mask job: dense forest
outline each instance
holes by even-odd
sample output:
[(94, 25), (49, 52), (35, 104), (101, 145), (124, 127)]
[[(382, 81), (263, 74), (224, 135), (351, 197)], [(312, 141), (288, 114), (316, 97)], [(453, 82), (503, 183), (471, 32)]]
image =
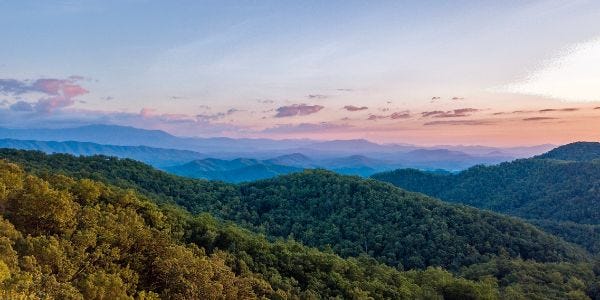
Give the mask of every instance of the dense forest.
[(388, 184), (316, 170), (240, 185), (183, 178), (158, 171), (138, 162), (101, 156), (77, 157), (66, 155), (48, 155), (34, 151), (0, 150), (0, 157), (17, 164), (2, 162), (0, 166), (0, 289), (3, 297), (33, 296), (68, 299), (159, 298), (184, 299), (229, 299), (248, 298), (311, 299), (335, 297), (361, 299), (565, 299), (597, 299), (600, 268), (595, 267), (586, 252), (517, 220), (459, 205), (452, 205), (395, 188)]
[(473, 281), (455, 277), (446, 271), (436, 268), (420, 271), (402, 272), (365, 257), (344, 260), (333, 254), (321, 252), (292, 241), (279, 240), (274, 243), (231, 224), (223, 224), (205, 214), (195, 216), (174, 207), (160, 208), (132, 190), (125, 190), (86, 179), (78, 180), (61, 175), (52, 175), (42, 178), (25, 173), (16, 165), (0, 161), (0, 298), (109, 299), (156, 299), (160, 298), (181, 299), (242, 299), (263, 298), (282, 299), (328, 297), (394, 299), (434, 298), (441, 297), (457, 299), (498, 298), (500, 293), (494, 280)]
[(177, 203), (193, 213), (208, 212), (221, 219), (232, 221), (246, 228), (276, 237), (291, 237), (308, 245), (324, 249), (329, 247), (338, 254), (347, 257), (366, 253), (389, 265), (408, 269), (440, 266), (455, 270), (466, 265), (485, 261), (505, 250), (511, 257), (520, 257), (544, 262), (579, 261), (588, 257), (584, 251), (519, 220), (458, 205), (450, 205), (437, 200), (401, 190), (385, 183), (337, 174), (322, 170), (311, 170), (247, 184), (238, 185), (179, 177), (159, 171), (139, 162), (99, 156), (89, 157), (76, 157), (61, 154), (51, 155), (30, 151), (2, 150), (1, 156), (20, 163), (39, 174), (61, 172), (69, 176), (99, 180), (126, 188), (134, 188), (145, 193), (160, 203)]
[(372, 175), (375, 179), (392, 183), (399, 187), (433, 196), (446, 201), (460, 203), (504, 213), (524, 218), (554, 234), (561, 236), (570, 241), (581, 244), (591, 251), (597, 252), (600, 248), (600, 241), (596, 225), (600, 225), (600, 212), (597, 208), (600, 199), (600, 143), (573, 143), (555, 149), (545, 154), (529, 159), (523, 159), (492, 166), (477, 166), (456, 174), (434, 174), (412, 169), (404, 169)]

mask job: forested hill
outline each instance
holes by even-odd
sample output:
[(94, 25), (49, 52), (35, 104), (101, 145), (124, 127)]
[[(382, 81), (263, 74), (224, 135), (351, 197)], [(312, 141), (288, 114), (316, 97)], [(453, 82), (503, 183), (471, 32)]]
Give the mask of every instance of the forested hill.
[(249, 229), (261, 231), (270, 236), (291, 237), (309, 245), (324, 248), (330, 247), (337, 253), (345, 257), (367, 253), (387, 264), (407, 268), (419, 268), (434, 265), (454, 269), (479, 262), (488, 261), (491, 257), (501, 254), (544, 262), (585, 260), (587, 255), (581, 250), (518, 220), (462, 206), (451, 205), (423, 196), (398, 189), (384, 183), (341, 175), (326, 171), (309, 171), (241, 185), (182, 178), (156, 170), (139, 162), (99, 156), (91, 157), (75, 157), (68, 155), (47, 155), (34, 151), (0, 150), (0, 157), (21, 164), (27, 169), (36, 173), (59, 172), (79, 178), (90, 178), (138, 190), (159, 202), (176, 202), (194, 213), (209, 212), (222, 219), (233, 221)]
[(525, 218), (568, 240), (582, 244), (592, 251), (600, 251), (600, 227), (600, 211), (597, 206), (600, 201), (600, 160), (594, 160), (600, 147), (600, 143), (574, 143), (557, 148), (543, 155), (534, 158), (518, 160), (493, 166), (477, 166), (456, 174), (433, 174), (412, 169), (403, 169), (372, 175), (374, 179), (389, 182), (399, 187), (433, 196), (449, 202), (461, 203)]
[(589, 161), (597, 159), (600, 159), (600, 143), (596, 142), (577, 142), (561, 146), (556, 148), (544, 154), (538, 156), (535, 158), (546, 159), (568, 160), (571, 161)]
[[(497, 299), (506, 295), (513, 295), (515, 282), (499, 288), (494, 278), (475, 281), (459, 278), (439, 268), (405, 272), (380, 264), (367, 257), (346, 259), (303, 246), (291, 240), (270, 242), (264, 238), (231, 224), (223, 224), (206, 214), (195, 216), (173, 207), (160, 208), (135, 192), (85, 179), (81, 180), (55, 174), (45, 174), (43, 178), (24, 173), (18, 166), (0, 160), (0, 299), (309, 299), (341, 297), (347, 299)], [(576, 275), (586, 284), (579, 288), (556, 289), (553, 293), (575, 292), (584, 295), (595, 279), (593, 274)], [(545, 286), (537, 284), (531, 288), (540, 289)]]
[[(314, 171), (242, 185), (237, 185), (182, 178), (159, 171), (136, 161), (104, 157), (75, 157), (68, 155), (48, 155), (32, 151), (0, 150), (0, 158), (19, 163), (24, 169), (0, 159), (0, 299), (42, 298), (69, 299), (306, 299), (333, 298), (358, 299), (598, 299), (600, 292), (599, 268), (589, 261), (585, 253), (518, 221), (464, 207), (448, 205), (383, 184), (321, 171)], [(451, 273), (440, 268), (404, 271), (381, 264), (362, 252), (362, 247), (375, 256), (382, 243), (387, 243), (378, 258), (389, 263), (399, 251), (410, 258), (403, 268), (408, 269), (414, 261), (436, 264), (454, 257), (451, 267), (461, 264), (469, 265)], [(212, 217), (210, 213), (191, 214), (171, 204), (157, 206), (154, 202), (166, 203), (179, 202), (193, 212), (209, 211), (221, 218), (230, 217), (252, 230), (291, 232), (285, 239), (268, 238)], [(322, 243), (321, 230), (334, 243), (320, 251), (295, 242), (294, 238), (305, 238), (310, 243)], [(361, 249), (360, 257), (343, 259), (332, 253), (334, 251)], [(408, 233), (406, 239), (394, 230)]]

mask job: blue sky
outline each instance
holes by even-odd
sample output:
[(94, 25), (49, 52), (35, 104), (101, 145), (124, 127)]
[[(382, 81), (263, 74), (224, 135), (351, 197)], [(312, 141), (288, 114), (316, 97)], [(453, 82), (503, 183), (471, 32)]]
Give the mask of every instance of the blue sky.
[[(556, 133), (565, 128), (576, 128), (579, 138), (597, 138), (598, 134), (589, 123), (597, 118), (595, 107), (600, 106), (599, 73), (600, 3), (596, 1), (144, 1), (0, 1), (0, 22), (3, 28), (3, 45), (0, 49), (0, 79), (13, 80), (33, 86), (38, 79), (56, 79), (60, 90), (53, 93), (38, 87), (18, 94), (0, 86), (0, 127), (57, 127), (102, 122), (163, 129), (181, 135), (207, 135), (332, 138), (365, 138), (388, 142), (523, 143), (543, 133), (552, 135), (548, 141), (562, 141), (567, 138)], [(500, 116), (513, 111), (538, 111), (553, 108), (561, 115)], [(533, 129), (520, 135), (496, 132), (516, 130), (523, 119)], [(423, 116), (436, 111), (444, 112), (438, 116), (452, 120), (430, 120)], [(74, 84), (86, 90), (71, 94)], [(344, 109), (348, 106), (367, 108), (360, 110)], [(457, 110), (470, 113), (448, 114)]]

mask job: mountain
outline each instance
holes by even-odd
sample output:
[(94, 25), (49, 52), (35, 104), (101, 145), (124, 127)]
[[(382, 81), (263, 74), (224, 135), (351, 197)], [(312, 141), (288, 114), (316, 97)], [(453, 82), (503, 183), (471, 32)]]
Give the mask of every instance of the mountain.
[(407, 299), (471, 297), (497, 299), (503, 291), (485, 281), (463, 279), (441, 269), (404, 272), (375, 262), (372, 258), (364, 257), (347, 259), (304, 246), (289, 239), (273, 241), (229, 223), (225, 224), (206, 214), (194, 215), (172, 206), (160, 207), (138, 193), (87, 179), (72, 178), (52, 172), (40, 177), (25, 172), (14, 164), (0, 161), (0, 205), (0, 298), (5, 299), (256, 299), (300, 299), (316, 297), (343, 298)]
[(246, 159), (224, 160), (209, 158), (210, 159), (195, 160), (185, 164), (165, 168), (165, 170), (171, 173), (192, 178), (199, 178), (224, 181), (229, 182), (239, 182), (250, 181), (273, 177), (278, 175), (301, 171), (303, 169), (294, 167), (275, 164), (268, 161), (261, 161), (253, 159)]
[[(321, 171), (310, 171), (239, 185), (178, 177), (129, 159), (119, 159), (102, 156), (78, 157), (62, 154), (47, 155), (40, 152), (2, 149), (0, 153), (0, 214), (0, 295), (12, 298), (40, 296), (58, 298), (122, 298), (127, 296), (163, 298), (268, 298), (297, 298), (452, 299), (596, 299), (600, 294), (596, 284), (600, 279), (584, 251), (518, 220), (464, 206), (451, 205), (383, 183)], [(456, 275), (437, 267), (420, 270), (400, 271), (420, 265), (448, 265)], [(293, 238), (317, 246), (326, 252), (297, 243)], [(361, 255), (356, 258), (341, 259), (331, 251), (347, 256)], [(195, 215), (177, 208), (176, 202), (182, 205)], [(368, 255), (395, 267), (381, 265)], [(251, 230), (240, 229), (233, 221)], [(19, 163), (20, 168), (3, 160)], [(266, 232), (268, 238), (254, 232)]]
[(576, 142), (559, 147), (552, 150), (548, 152), (538, 156), (537, 158), (542, 159), (554, 159), (558, 160), (579, 161), (589, 161), (597, 159), (600, 159), (600, 143), (596, 142)]
[[(559, 147), (545, 154), (528, 159), (523, 159), (492, 166), (477, 166), (455, 174), (433, 174), (411, 169), (403, 169), (372, 175), (374, 179), (389, 182), (399, 187), (427, 194), (449, 202), (461, 203), (512, 215), (527, 219), (568, 240), (582, 244), (592, 251), (596, 252), (600, 251), (600, 240), (590, 235), (590, 226), (600, 225), (600, 212), (597, 208), (600, 201), (600, 162), (597, 155), (600, 143), (575, 143)], [(578, 227), (579, 234), (574, 233)]]
[(0, 148), (10, 148), (28, 150), (38, 150), (47, 153), (63, 153), (88, 156), (102, 154), (100, 155), (114, 156), (122, 158), (129, 158), (145, 162), (156, 167), (164, 167), (179, 164), (206, 157), (205, 155), (192, 151), (169, 149), (155, 148), (144, 146), (126, 146), (104, 145), (86, 142), (64, 141), (66, 142), (43, 141), (4, 139), (0, 139)]
[(417, 149), (404, 154), (398, 158), (398, 163), (404, 166), (423, 169), (429, 169), (433, 168), (451, 170), (453, 171), (460, 170), (479, 164), (493, 164), (513, 160), (513, 157), (493, 152), (485, 156), (476, 156), (457, 151), (454, 151), (446, 149)]
[[(402, 167), (412, 167), (424, 169), (436, 169), (445, 168), (456, 171), (478, 164), (490, 164), (543, 153), (548, 145), (512, 148), (500, 148), (480, 146), (454, 146), (450, 145), (427, 147), (405, 144), (379, 144), (362, 139), (348, 140), (319, 141), (303, 139), (290, 139), (284, 140), (214, 137), (180, 137), (158, 130), (149, 130), (117, 125), (90, 125), (74, 128), (40, 129), (14, 129), (0, 128), (0, 138), (27, 140), (88, 142), (106, 145), (125, 146), (144, 146), (156, 148), (187, 150), (202, 153), (209, 157), (229, 160), (242, 157), (265, 160), (275, 157), (298, 153), (316, 160), (323, 160), (356, 155), (360, 155), (394, 164), (393, 168)], [(437, 158), (427, 161), (413, 162), (413, 157), (420, 157), (409, 152), (421, 149), (434, 151), (441, 150), (449, 150), (445, 152), (438, 152)], [(290, 165), (306, 168), (307, 166)]]
[(26, 140), (78, 141), (123, 146), (143, 146), (194, 151), (213, 154), (221, 152), (236, 153), (261, 152), (263, 148), (272, 151), (302, 146), (315, 142), (306, 140), (280, 140), (258, 139), (235, 139), (222, 137), (206, 138), (200, 138), (178, 137), (160, 130), (147, 130), (127, 126), (109, 125), (88, 125), (83, 127), (52, 129), (14, 129), (0, 128), (0, 138), (6, 138)]
[(309, 168), (316, 167), (315, 161), (305, 155), (298, 153), (293, 153), (291, 154), (283, 155), (273, 158), (266, 160), (266, 162), (274, 164), (281, 165), (290, 166), (300, 168)]
[(438, 266), (454, 268), (488, 260), (492, 256), (505, 253), (511, 257), (520, 257), (544, 262), (581, 260), (587, 256), (583, 251), (518, 220), (466, 207), (446, 204), (437, 200), (401, 190), (384, 183), (318, 170), (308, 171), (240, 185), (184, 178), (167, 174), (135, 161), (101, 157), (75, 157), (61, 154), (45, 155), (40, 152), (0, 150), (0, 157), (22, 164), (28, 170), (52, 170), (73, 176), (100, 180), (127, 188), (133, 188), (149, 196), (163, 195), (155, 201), (164, 202), (174, 201), (192, 212), (209, 212), (220, 218), (236, 222), (250, 229), (264, 231), (267, 235), (283, 237), (293, 236), (307, 245), (322, 248), (328, 245), (337, 253), (345, 257), (367, 253), (392, 266), (402, 265), (407, 268)]

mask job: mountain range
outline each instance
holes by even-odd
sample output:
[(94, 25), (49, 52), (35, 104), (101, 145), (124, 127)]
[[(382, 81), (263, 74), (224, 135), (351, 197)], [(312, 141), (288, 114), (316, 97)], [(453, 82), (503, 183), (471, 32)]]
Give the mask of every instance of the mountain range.
[[(458, 204), (447, 203), (376, 180), (338, 174), (323, 170), (307, 170), (269, 179), (238, 184), (181, 177), (158, 170), (138, 161), (105, 156), (77, 156), (0, 148), (0, 278), (2, 295), (10, 298), (41, 294), (57, 298), (93, 298), (99, 289), (108, 290), (114, 299), (134, 294), (187, 299), (200, 294), (215, 298), (224, 294), (232, 298), (310, 298), (316, 295), (328, 297), (390, 299), (596, 299), (600, 294), (597, 285), (600, 280), (593, 262), (593, 248), (583, 249), (556, 236), (545, 226), (545, 232), (521, 219)], [(562, 177), (565, 189), (599, 177), (586, 172), (584, 177)], [(306, 157), (294, 153), (269, 162), (307, 163)], [(557, 164), (571, 164), (580, 162), (537, 158), (532, 160)], [(459, 176), (436, 171), (422, 174), (444, 177)], [(471, 185), (478, 198), (487, 198), (488, 194)], [(241, 159), (228, 163), (242, 165), (256, 163)], [(591, 206), (578, 207), (582, 216), (590, 212)]]
[[(458, 171), (476, 165), (483, 164), (488, 165), (511, 160), (526, 153), (539, 153), (549, 145), (517, 148), (496, 148), (480, 146), (446, 146), (449, 148), (421, 147), (405, 144), (378, 144), (363, 140), (342, 140), (324, 141), (302, 140), (236, 139), (226, 138), (184, 138), (174, 136), (162, 131), (110, 125), (92, 125), (75, 128), (59, 129), (0, 129), (0, 147), (42, 151), (46, 153), (66, 153), (76, 155), (92, 155), (99, 154), (142, 161), (164, 170), (188, 177), (220, 180), (232, 182), (252, 181), (307, 169), (321, 168), (335, 171), (342, 174), (369, 176), (375, 173), (400, 168), (416, 168), (424, 170), (439, 170)], [(456, 149), (463, 149), (468, 152), (463, 152)]]

